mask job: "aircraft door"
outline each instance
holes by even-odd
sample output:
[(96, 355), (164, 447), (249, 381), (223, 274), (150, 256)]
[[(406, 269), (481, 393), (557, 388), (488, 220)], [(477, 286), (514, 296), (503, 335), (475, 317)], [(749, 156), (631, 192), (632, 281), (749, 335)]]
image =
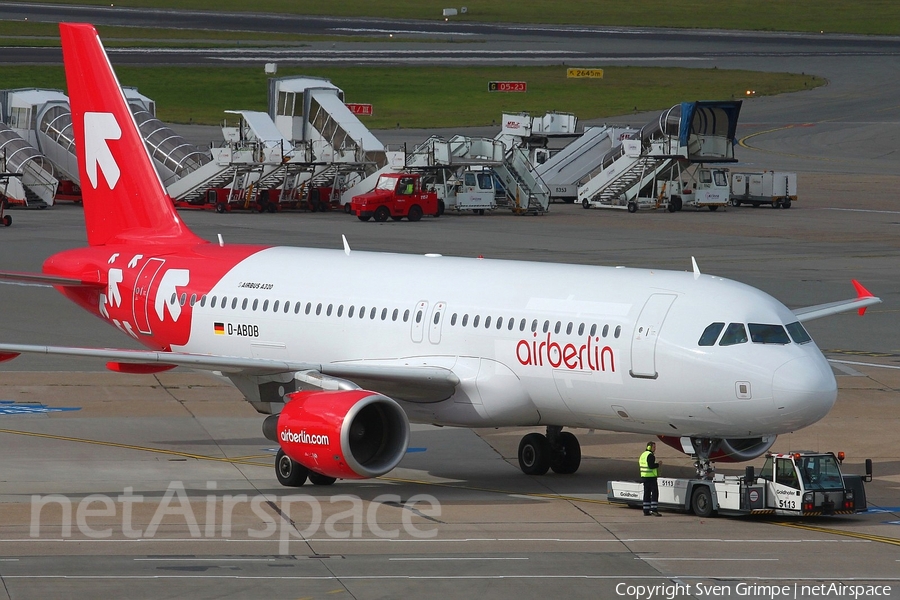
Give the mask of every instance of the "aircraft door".
[(443, 318), (446, 307), (446, 302), (439, 302), (435, 304), (429, 324), (429, 341), (433, 344), (438, 344), (441, 339), (441, 331)]
[[(132, 311), (135, 324), (139, 332), (146, 335), (152, 335), (149, 318), (150, 302), (150, 291), (153, 287), (153, 283), (165, 261), (158, 258), (151, 258), (146, 261), (137, 276), (134, 287)], [(160, 289), (156, 293), (163, 293)]]
[(424, 334), (424, 330), (427, 311), (429, 302), (425, 301), (419, 301), (416, 306), (412, 315), (411, 336), (413, 342), (418, 343), (422, 342)]
[(647, 301), (636, 321), (632, 339), (631, 354), (632, 367), (630, 373), (631, 377), (656, 379), (657, 374), (655, 362), (655, 353), (660, 329), (669, 310), (676, 297), (674, 294), (653, 294)]

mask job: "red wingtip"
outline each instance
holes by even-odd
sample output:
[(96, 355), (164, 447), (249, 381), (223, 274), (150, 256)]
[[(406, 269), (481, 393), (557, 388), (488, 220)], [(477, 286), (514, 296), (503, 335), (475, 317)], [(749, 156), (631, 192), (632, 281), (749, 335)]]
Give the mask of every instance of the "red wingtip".
[[(854, 279), (852, 283), (856, 290), (858, 298), (865, 298), (874, 297), (874, 295), (870, 292), (858, 281)], [(858, 310), (858, 314), (862, 317), (865, 313), (867, 307), (863, 307)]]

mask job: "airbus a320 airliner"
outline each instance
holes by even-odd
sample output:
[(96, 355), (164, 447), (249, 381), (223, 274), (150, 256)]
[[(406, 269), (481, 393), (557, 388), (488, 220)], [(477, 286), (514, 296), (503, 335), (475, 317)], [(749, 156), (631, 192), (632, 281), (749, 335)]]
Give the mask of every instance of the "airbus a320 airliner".
[(531, 433), (522, 439), (517, 457), (526, 474), (575, 473), (582, 457), (577, 437), (562, 428), (590, 428), (657, 435), (672, 446), (696, 456), (702, 468), (711, 460), (749, 460), (768, 450), (778, 434), (809, 426), (825, 416), (836, 400), (836, 381), (825, 359), (802, 325), (804, 321), (880, 302), (857, 283), (855, 299), (792, 311), (766, 293), (743, 284), (698, 272), (679, 272), (444, 257), (382, 254), (340, 250), (218, 244), (199, 239), (182, 223), (153, 166), (96, 31), (88, 24), (61, 24), (60, 29), (82, 188), (89, 247), (60, 252), (45, 261), (42, 274), (2, 273), (2, 280), (50, 284), (71, 300), (150, 349), (143, 351), (0, 344), (0, 359), (10, 359), (24, 352), (103, 358), (110, 369), (127, 373), (152, 373), (180, 366), (223, 373), (266, 418), (263, 423), (264, 435), (280, 444), (275, 473), (283, 485), (330, 484), (337, 478), (371, 478), (391, 471), (407, 452), (409, 421), (467, 427), (546, 426), (546, 434)]

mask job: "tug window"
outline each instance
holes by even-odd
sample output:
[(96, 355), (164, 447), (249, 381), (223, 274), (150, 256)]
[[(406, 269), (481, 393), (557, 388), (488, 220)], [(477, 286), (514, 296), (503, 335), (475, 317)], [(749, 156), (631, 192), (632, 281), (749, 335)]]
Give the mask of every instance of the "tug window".
[(795, 343), (799, 344), (803, 344), (811, 341), (811, 338), (803, 327), (799, 322), (794, 322), (786, 326), (788, 332)]
[(771, 344), (778, 344), (782, 345), (790, 343), (790, 339), (782, 326), (775, 324), (762, 324), (750, 323), (748, 326), (752, 342), (756, 343)]
[(700, 346), (713, 346), (718, 338), (718, 337), (725, 325), (723, 322), (717, 322), (711, 324), (705, 329), (700, 338), (698, 344)]
[(727, 327), (719, 343), (720, 346), (727, 346), (745, 343), (748, 341), (745, 328), (742, 323), (730, 323)]

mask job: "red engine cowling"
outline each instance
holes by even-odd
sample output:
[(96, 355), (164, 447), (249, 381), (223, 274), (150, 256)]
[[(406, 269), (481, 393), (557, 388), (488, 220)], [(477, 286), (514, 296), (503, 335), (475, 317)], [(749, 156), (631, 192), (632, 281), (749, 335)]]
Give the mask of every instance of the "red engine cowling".
[[(778, 437), (773, 435), (753, 438), (719, 439), (708, 440), (709, 446), (709, 460), (727, 463), (748, 461), (757, 458), (770, 449)], [(681, 438), (672, 436), (658, 436), (661, 441), (677, 450), (686, 453), (681, 442)], [(697, 440), (691, 439), (695, 448), (699, 445)]]
[(287, 402), (279, 416), (276, 430), (277, 440), (285, 454), (295, 461), (320, 474), (331, 477), (350, 479), (372, 478), (385, 474), (394, 468), (405, 455), (409, 440), (409, 424), (407, 416), (397, 402), (385, 396), (367, 390), (345, 390), (341, 391), (303, 391), (293, 393), (286, 397)]

